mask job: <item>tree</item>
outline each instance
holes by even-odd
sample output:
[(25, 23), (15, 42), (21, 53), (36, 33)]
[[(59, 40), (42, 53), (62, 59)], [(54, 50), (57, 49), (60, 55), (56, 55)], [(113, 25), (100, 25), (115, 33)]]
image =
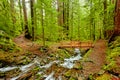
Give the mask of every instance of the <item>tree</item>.
[(94, 8), (95, 8), (93, 5), (93, 0), (90, 0), (90, 22), (91, 26), (90, 24), (91, 29), (90, 30), (91, 39), (94, 40), (95, 40), (95, 12)]
[(42, 36), (43, 42), (43, 46), (45, 46), (45, 36), (44, 23), (44, 15), (43, 17), (44, 13), (44, 6), (42, 0), (41, 1), (41, 5), (40, 3), (41, 7), (41, 20), (42, 32)]
[(22, 9), (21, 0), (18, 1), (19, 7), (19, 16), (20, 24), (22, 28), (22, 30), (24, 30), (23, 26), (23, 22), (22, 13)]
[(65, 32), (68, 37), (69, 27), (69, 2), (70, 4), (69, 0), (62, 0), (64, 1), (63, 4), (63, 27), (65, 28)]
[(115, 28), (114, 35), (117, 35), (115, 36), (120, 35), (120, 0), (116, 0), (115, 11), (115, 21), (114, 19)]
[(30, 36), (28, 25), (27, 14), (25, 2), (25, 0), (22, 0), (23, 9), (24, 17), (24, 21), (25, 33), (25, 37), (29, 39), (31, 38), (31, 34)]
[(34, 33), (35, 34), (34, 28), (35, 26), (35, 11), (34, 4), (34, 0), (30, 0), (31, 6), (31, 19), (32, 25), (31, 23), (32, 27), (32, 39), (34, 42), (35, 37)]
[(13, 29), (15, 29), (16, 18), (15, 17), (15, 12), (14, 5), (15, 7), (14, 2), (14, 0), (10, 0), (10, 2), (11, 14), (13, 26)]
[(64, 1), (57, 0), (58, 10), (57, 9), (58, 13), (58, 25), (63, 27), (64, 29), (63, 33), (64, 32), (68, 37), (69, 27), (69, 5), (70, 1), (68, 0), (62, 0)]
[(59, 26), (63, 26), (63, 2), (62, 2), (59, 0), (57, 0), (57, 2), (58, 10), (57, 8), (58, 14), (58, 24)]
[(104, 6), (104, 10), (103, 21), (104, 33), (104, 37), (107, 38), (108, 36), (106, 31), (107, 23), (107, 0), (104, 0), (103, 4)]

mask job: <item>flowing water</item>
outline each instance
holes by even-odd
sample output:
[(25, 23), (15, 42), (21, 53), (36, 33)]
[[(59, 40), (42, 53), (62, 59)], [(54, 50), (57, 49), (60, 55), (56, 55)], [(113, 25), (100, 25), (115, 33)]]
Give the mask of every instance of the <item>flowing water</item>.
[[(38, 57), (37, 57), (33, 60), (34, 61), (26, 65), (20, 66), (16, 66), (8, 67), (0, 68), (0, 72), (5, 72), (13, 70), (17, 68), (19, 68), (21, 71), (21, 73), (17, 76), (10, 79), (11, 80), (16, 80), (17, 79), (27, 72), (33, 69), (30, 68), (35, 65), (36, 66), (37, 66), (41, 69), (45, 69), (46, 70), (51, 67), (54, 63), (58, 64), (60, 66), (70, 69), (72, 69), (74, 65), (74, 62), (81, 59), (82, 58), (81, 55), (80, 50), (76, 48), (74, 52), (78, 55), (74, 56), (72, 56), (72, 57), (64, 59), (64, 62), (59, 60), (56, 60), (44, 65), (45, 66), (41, 66), (40, 63), (41, 63)], [(56, 80), (53, 76), (55, 73), (53, 70), (49, 75), (45, 75), (44, 74), (45, 80)], [(61, 75), (60, 75), (57, 80), (61, 80), (62, 80), (62, 79)], [(36, 74), (43, 74), (43, 72), (41, 71)]]

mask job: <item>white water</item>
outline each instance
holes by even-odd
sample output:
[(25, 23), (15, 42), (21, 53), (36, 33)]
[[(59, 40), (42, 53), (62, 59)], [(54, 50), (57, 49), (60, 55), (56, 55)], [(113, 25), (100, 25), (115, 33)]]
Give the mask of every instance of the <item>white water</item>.
[(73, 68), (74, 64), (74, 61), (76, 61), (82, 58), (79, 53), (77, 56), (69, 58), (70, 59), (64, 59), (64, 63), (63, 64), (59, 64), (62, 66), (66, 68), (70, 68), (69, 69)]
[(5, 68), (0, 68), (1, 73), (2, 72), (6, 72), (17, 68), (19, 67), (3, 67)]
[(51, 67), (54, 63), (58, 63), (60, 61), (52, 61), (54, 62), (50, 62), (50, 63), (43, 66), (40, 66), (40, 68), (46, 68), (47, 69)]
[(77, 56), (74, 57), (73, 55), (72, 57), (68, 59), (64, 59), (64, 63), (63, 64), (59, 64), (62, 66), (69, 69), (73, 68), (74, 64), (74, 61), (80, 60), (82, 58), (81, 55), (80, 50), (77, 48), (76, 47), (74, 52), (77, 53)]
[[(33, 65), (38, 66), (41, 68), (44, 68), (45, 70), (51, 67), (54, 63), (59, 64), (60, 61), (56, 60), (57, 61), (50, 62), (50, 63), (43, 66), (40, 65), (40, 63), (39, 58), (35, 58), (32, 63), (22, 66), (15, 67), (17, 66), (13, 67), (10, 67), (0, 68), (0, 71), (3, 72), (9, 71), (14, 69), (19, 68), (22, 72), (17, 76), (10, 79), (11, 80), (16, 80), (17, 79), (30, 70), (31, 70), (31, 66), (35, 66)], [(69, 69), (72, 69), (74, 65), (74, 62), (81, 59), (82, 58), (81, 55), (80, 51), (77, 47), (74, 52), (75, 54), (76, 52), (77, 56), (72, 56), (71, 58), (65, 59), (64, 58), (64, 63), (60, 64), (62, 66)], [(45, 80), (54, 80), (56, 79), (52, 76), (56, 73), (53, 72), (51, 73), (48, 75), (47, 75)], [(62, 80), (62, 76), (59, 76), (57, 80)], [(38, 72), (38, 74), (42, 74), (44, 72), (39, 71), (41, 72)]]
[(45, 80), (55, 80), (54, 76), (53, 78), (54, 73), (53, 71), (50, 75), (49, 74)]
[(30, 63), (30, 64), (22, 66), (20, 68), (21, 71), (27, 71), (29, 67), (33, 66), (34, 64), (35, 63)]
[(60, 76), (59, 75), (58, 80), (62, 80), (62, 76)]

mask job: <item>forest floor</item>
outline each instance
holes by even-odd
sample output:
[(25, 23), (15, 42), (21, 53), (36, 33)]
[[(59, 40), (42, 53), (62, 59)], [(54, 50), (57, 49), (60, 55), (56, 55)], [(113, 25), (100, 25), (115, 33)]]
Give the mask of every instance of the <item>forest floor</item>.
[[(105, 79), (106, 80), (120, 80), (120, 78), (116, 77), (116, 73), (115, 75), (116, 72), (118, 77), (119, 73), (120, 61), (120, 56), (119, 56), (115, 58), (117, 66), (117, 69), (115, 66), (114, 72), (110, 72), (103, 69), (103, 66), (105, 66), (105, 64), (109, 64), (106, 60), (107, 54), (106, 54), (108, 46), (108, 44), (106, 40), (99, 40), (93, 43), (89, 42), (82, 43), (79, 47), (84, 47), (81, 52), (83, 54), (83, 58), (80, 60), (75, 62), (75, 64), (73, 68), (71, 69), (69, 69), (62, 67), (55, 63), (56, 64), (54, 64), (46, 70), (44, 71), (48, 76), (51, 72), (55, 71), (56, 72), (54, 76), (57, 77), (60, 75), (62, 75), (62, 80), (102, 80), (107, 77), (107, 79)], [(39, 60), (41, 64), (41, 65), (45, 65), (52, 62), (52, 63), (56, 61), (54, 60), (61, 60), (63, 63), (65, 58), (68, 58), (75, 55), (74, 52), (74, 48), (78, 48), (78, 45), (76, 45), (80, 42), (77, 42), (73, 41), (72, 44), (68, 41), (56, 43), (51, 45), (47, 47), (43, 47), (42, 45), (35, 42), (29, 40), (25, 38), (23, 34), (19, 36), (13, 39), (13, 40), (16, 44), (18, 46), (22, 49), (22, 51), (18, 53), (17, 57), (15, 52), (12, 57), (9, 56), (10, 54), (7, 56), (5, 57), (9, 57), (8, 56), (12, 59), (8, 59), (8, 63), (10, 60), (14, 60), (10, 62), (10, 64), (15, 62), (20, 65), (23, 63), (28, 64), (34, 60), (35, 56), (38, 56), (40, 60)], [(21, 80), (29, 77), (30, 79), (31, 80), (35, 80), (32, 78), (36, 78), (32, 76), (37, 72), (32, 71), (34, 72), (29, 73), (29, 74), (27, 73), (21, 76), (20, 77), (18, 80)], [(9, 73), (5, 74), (5, 73), (3, 74), (8, 77), (12, 77), (14, 76), (9, 76), (13, 73), (7, 74)], [(66, 44), (70, 46), (72, 45), (72, 47), (67, 47), (63, 45), (66, 45)], [(44, 80), (43, 78), (39, 78), (39, 80)], [(60, 46), (64, 47), (60, 49), (59, 48)], [(103, 77), (103, 79), (101, 78), (99, 78), (100, 76)], [(6, 59), (7, 58), (4, 58), (4, 62)], [(85, 51), (90, 50), (87, 52)], [(1, 55), (0, 57), (2, 58)], [(30, 56), (30, 60), (29, 58)], [(112, 78), (111, 76), (112, 74)], [(29, 53), (31, 54), (28, 54)], [(108, 78), (109, 77), (109, 79)]]
[[(94, 45), (94, 49), (93, 47), (92, 50), (85, 60), (81, 63), (83, 66), (83, 68), (81, 72), (82, 72), (83, 76), (88, 78), (90, 74), (94, 74), (99, 72), (105, 63), (106, 53), (106, 47), (107, 49), (106, 45), (107, 47), (106, 42), (105, 40), (101, 40), (97, 41)], [(24, 50), (27, 50), (33, 53), (34, 54), (36, 54), (40, 56), (42, 55), (43, 56), (44, 55), (45, 56), (42, 52), (41, 53), (39, 49), (41, 46), (37, 44), (36, 44), (29, 40), (25, 39), (23, 35), (20, 36), (14, 39), (14, 42)], [(56, 45), (52, 45), (52, 49), (56, 49)]]

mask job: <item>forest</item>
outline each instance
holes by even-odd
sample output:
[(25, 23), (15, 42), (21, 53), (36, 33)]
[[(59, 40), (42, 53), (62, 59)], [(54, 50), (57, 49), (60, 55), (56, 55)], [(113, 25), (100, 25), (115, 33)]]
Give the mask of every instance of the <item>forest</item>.
[(0, 80), (120, 80), (120, 0), (0, 0)]

